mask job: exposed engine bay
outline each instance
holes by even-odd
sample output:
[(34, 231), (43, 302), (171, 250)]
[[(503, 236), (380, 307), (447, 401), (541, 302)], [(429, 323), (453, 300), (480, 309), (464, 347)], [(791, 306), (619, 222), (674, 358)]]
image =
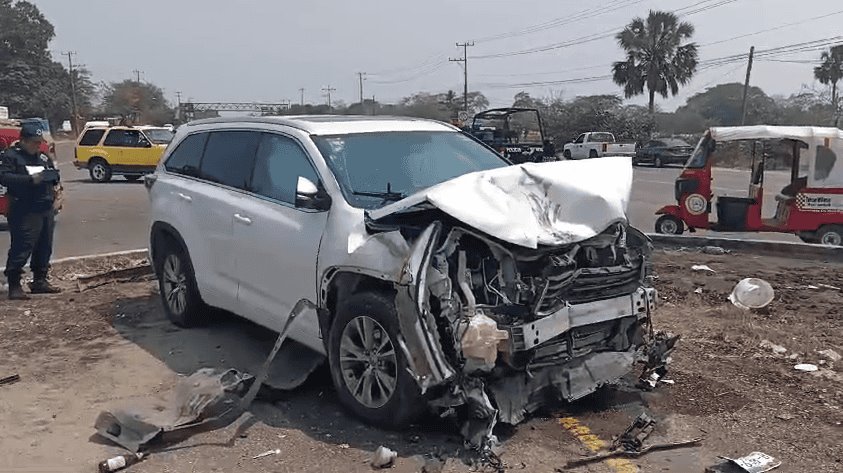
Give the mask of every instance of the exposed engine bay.
[(405, 214), (396, 228), (393, 222), (378, 222), (379, 230), (397, 230), (413, 244), (396, 298), (407, 360), (428, 401), (442, 416), (455, 415), (463, 422), (463, 433), (474, 448), (482, 448), (494, 442), (492, 430), (497, 421), (515, 425), (550, 401), (579, 399), (629, 373), (645, 340), (656, 298), (655, 290), (649, 287), (648, 257), (651, 246), (647, 236), (619, 221), (593, 238), (568, 245), (533, 249), (507, 243), (443, 219), (423, 218), (431, 209), (409, 219)]

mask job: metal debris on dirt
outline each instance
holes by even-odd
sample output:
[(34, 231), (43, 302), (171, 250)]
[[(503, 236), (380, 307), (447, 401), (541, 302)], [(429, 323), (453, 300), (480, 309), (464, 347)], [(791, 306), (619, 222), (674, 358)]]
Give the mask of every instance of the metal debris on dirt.
[(556, 469), (562, 471), (612, 458), (636, 458), (653, 451), (667, 450), (692, 446), (699, 444), (704, 439), (698, 438), (682, 441), (655, 444), (644, 446), (644, 442), (655, 429), (656, 421), (646, 413), (642, 413), (635, 419), (624, 432), (613, 441), (611, 450), (582, 458), (568, 461), (564, 467)]
[(819, 369), (817, 365), (805, 363), (801, 363), (794, 366), (794, 369), (798, 371), (807, 372), (813, 372), (818, 370)]
[(378, 469), (387, 468), (391, 466), (397, 457), (397, 452), (394, 451), (384, 446), (379, 446), (372, 456), (370, 463), (373, 468)]
[(0, 386), (13, 384), (17, 382), (21, 379), (19, 375), (18, 374), (14, 374), (6, 377), (0, 378)]
[(640, 389), (651, 390), (655, 388), (661, 378), (667, 374), (667, 365), (670, 361), (670, 356), (681, 336), (663, 332), (657, 332), (647, 350), (645, 365), (637, 385)]
[(78, 276), (76, 280), (77, 286), (77, 290), (80, 292), (111, 283), (130, 281), (139, 278), (153, 275), (153, 271), (151, 266), (146, 260), (142, 260), (128, 267), (120, 269), (115, 269), (91, 275)]
[(775, 296), (773, 288), (767, 281), (756, 278), (745, 278), (736, 285), (729, 297), (733, 305), (744, 310), (764, 308), (772, 302)]
[(774, 469), (781, 466), (782, 462), (767, 454), (760, 452), (753, 452), (748, 455), (740, 458), (734, 459), (722, 456), (718, 457), (723, 460), (716, 464), (706, 468), (705, 473), (763, 473)]
[(277, 455), (281, 453), (281, 449), (272, 449), (274, 450), (269, 450), (265, 452), (259, 454), (253, 457), (253, 459), (258, 459), (266, 457), (273, 455)]
[(95, 427), (99, 435), (134, 453), (146, 447), (154, 441), (164, 443), (179, 441), (196, 434), (224, 427), (235, 421), (251, 404), (268, 375), (271, 365), (287, 336), (292, 323), (306, 309), (316, 308), (310, 301), (302, 299), (293, 308), (272, 349), (256, 377), (233, 369), (225, 370), (202, 368), (191, 375), (181, 379), (175, 388), (173, 398), (167, 401), (152, 399), (108, 411), (103, 411), (96, 420)]

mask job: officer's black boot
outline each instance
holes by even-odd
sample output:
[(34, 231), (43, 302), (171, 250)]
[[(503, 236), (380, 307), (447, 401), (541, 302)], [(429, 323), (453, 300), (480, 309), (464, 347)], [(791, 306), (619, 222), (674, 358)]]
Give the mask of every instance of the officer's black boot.
[(51, 285), (48, 281), (46, 272), (36, 272), (34, 275), (34, 281), (29, 284), (31, 294), (56, 294), (61, 292), (61, 289)]
[(20, 281), (20, 277), (15, 278), (13, 277), (9, 277), (8, 284), (8, 300), (29, 300), (30, 298), (24, 291), (21, 285)]

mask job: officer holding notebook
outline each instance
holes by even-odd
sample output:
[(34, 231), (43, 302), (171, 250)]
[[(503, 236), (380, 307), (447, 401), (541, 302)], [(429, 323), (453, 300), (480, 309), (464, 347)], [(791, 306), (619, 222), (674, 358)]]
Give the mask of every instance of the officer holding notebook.
[(48, 282), (54, 227), (54, 216), (59, 205), (60, 181), (59, 172), (51, 159), (38, 150), (44, 138), (43, 132), (37, 123), (24, 123), (21, 128), (19, 143), (0, 155), (0, 184), (6, 188), (10, 201), (10, 205), (7, 217), (11, 241), (5, 272), (9, 288), (8, 297), (12, 300), (29, 300), (21, 285), (22, 273), (27, 261), (31, 258), (30, 265), (35, 280), (29, 285), (32, 294), (47, 294), (56, 293), (60, 291)]

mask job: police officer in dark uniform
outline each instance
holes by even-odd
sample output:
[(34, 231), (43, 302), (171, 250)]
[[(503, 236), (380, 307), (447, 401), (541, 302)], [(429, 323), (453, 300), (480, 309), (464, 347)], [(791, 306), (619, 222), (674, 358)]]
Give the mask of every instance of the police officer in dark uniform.
[(37, 123), (23, 123), (18, 144), (6, 150), (0, 157), (0, 185), (6, 187), (9, 198), (9, 209), (7, 217), (11, 241), (5, 272), (9, 287), (8, 296), (11, 300), (29, 300), (21, 285), (22, 272), (29, 257), (34, 280), (30, 285), (30, 291), (34, 294), (53, 294), (61, 291), (48, 282), (54, 227), (54, 204), (59, 178), (59, 173), (52, 160), (38, 149), (44, 140), (43, 132)]

